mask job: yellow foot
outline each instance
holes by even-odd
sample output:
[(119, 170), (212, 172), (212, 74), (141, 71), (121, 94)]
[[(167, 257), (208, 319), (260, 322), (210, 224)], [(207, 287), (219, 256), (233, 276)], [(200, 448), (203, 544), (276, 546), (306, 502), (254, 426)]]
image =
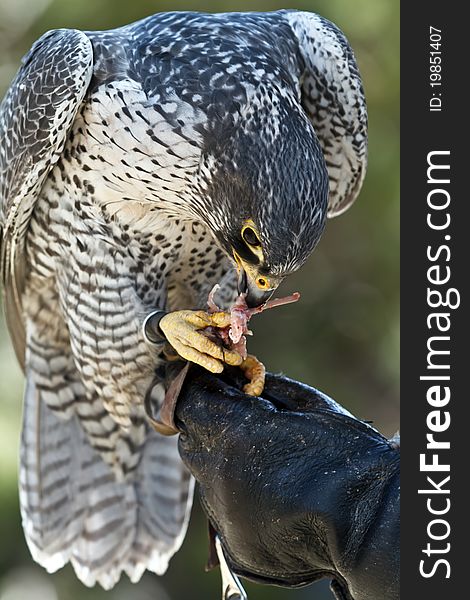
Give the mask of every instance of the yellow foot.
[(201, 330), (208, 327), (227, 327), (230, 323), (230, 317), (228, 313), (220, 312), (209, 314), (203, 311), (182, 310), (169, 313), (160, 320), (159, 326), (170, 344), (182, 358), (194, 363), (198, 364), (213, 373), (222, 373), (225, 364), (239, 366), (244, 359), (236, 352), (223, 348), (207, 337)]
[(246, 359), (242, 363), (240, 367), (244, 373), (245, 377), (249, 380), (249, 383), (245, 385), (243, 389), (246, 394), (253, 396), (260, 396), (264, 390), (265, 380), (265, 367), (254, 355), (248, 355)]

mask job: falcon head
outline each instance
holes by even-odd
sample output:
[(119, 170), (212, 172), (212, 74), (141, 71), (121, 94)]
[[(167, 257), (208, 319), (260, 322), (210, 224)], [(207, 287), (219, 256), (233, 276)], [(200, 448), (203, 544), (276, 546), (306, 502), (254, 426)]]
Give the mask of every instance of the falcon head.
[(319, 142), (311, 124), (297, 107), (288, 107), (278, 108), (276, 119), (271, 111), (267, 113), (259, 112), (236, 127), (220, 130), (204, 160), (204, 165), (208, 190), (203, 218), (223, 250), (234, 262), (238, 270), (239, 293), (247, 293), (246, 302), (252, 308), (266, 302), (285, 277), (300, 268), (314, 249), (324, 229), (327, 212), (329, 181), (325, 161)]

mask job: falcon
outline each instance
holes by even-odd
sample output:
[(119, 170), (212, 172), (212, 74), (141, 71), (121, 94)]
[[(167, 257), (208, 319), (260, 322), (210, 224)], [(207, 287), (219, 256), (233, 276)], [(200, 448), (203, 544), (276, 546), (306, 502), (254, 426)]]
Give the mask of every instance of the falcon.
[[(284, 278), (304, 265), (324, 230), (326, 217), (341, 214), (357, 197), (365, 175), (367, 147), (367, 115), (361, 80), (353, 53), (344, 35), (334, 24), (313, 13), (286, 10), (277, 12), (236, 14), (162, 13), (111, 31), (54, 30), (43, 35), (28, 52), (0, 107), (0, 186), (1, 268), (6, 319), (16, 354), (26, 378), (19, 478), (22, 519), (27, 542), (34, 559), (52, 573), (70, 561), (82, 583), (111, 588), (124, 572), (136, 583), (146, 569), (162, 575), (185, 537), (194, 486), (178, 455), (176, 437), (163, 437), (150, 426), (144, 406), (147, 395), (157, 405), (163, 401), (168, 344), (183, 358), (218, 373), (225, 364), (240, 365), (241, 355), (222, 349), (202, 332), (215, 318), (204, 311), (208, 293), (218, 281), (227, 307), (241, 291), (250, 307), (263, 304)], [(161, 338), (143, 335), (142, 326), (157, 313)]]

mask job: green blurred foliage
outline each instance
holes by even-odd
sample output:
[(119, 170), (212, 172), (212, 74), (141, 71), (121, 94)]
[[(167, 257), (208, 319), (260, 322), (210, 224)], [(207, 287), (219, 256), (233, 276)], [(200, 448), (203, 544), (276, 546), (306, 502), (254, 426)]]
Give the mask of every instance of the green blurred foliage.
[[(399, 0), (351, 0), (237, 1), (170, 0), (161, 2), (146, 0), (0, 0), (0, 95), (6, 88), (18, 66), (20, 57), (45, 30), (53, 28), (107, 29), (128, 23), (159, 11), (176, 10), (231, 11), (295, 8), (317, 12), (335, 22), (345, 32), (353, 47), (363, 76), (368, 103), (370, 144), (368, 174), (359, 200), (346, 214), (329, 222), (323, 239), (307, 265), (283, 285), (283, 292), (301, 291), (302, 299), (296, 306), (284, 307), (259, 317), (252, 323), (256, 334), (250, 342), (250, 349), (263, 359), (270, 370), (279, 371), (322, 389), (360, 417), (371, 421), (387, 435), (398, 429), (399, 307)], [(54, 575), (48, 575), (32, 563), (22, 535), (17, 497), (16, 471), (21, 413), (22, 376), (16, 364), (8, 338), (2, 325), (0, 336), (0, 600), (92, 600), (132, 598), (136, 600), (179, 600), (183, 598), (219, 598), (219, 573), (204, 574), (203, 569), (207, 555), (206, 524), (197, 502), (186, 541), (163, 578), (147, 574), (136, 587), (124, 580), (111, 592), (84, 588), (75, 578), (69, 566)], [(246, 584), (251, 599), (331, 599), (327, 584), (320, 583), (311, 588), (289, 591)]]

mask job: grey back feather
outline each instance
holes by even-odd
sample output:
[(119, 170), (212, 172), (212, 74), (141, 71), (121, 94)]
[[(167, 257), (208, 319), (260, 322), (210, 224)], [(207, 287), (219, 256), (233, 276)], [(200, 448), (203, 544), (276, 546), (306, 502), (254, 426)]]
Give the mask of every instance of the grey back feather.
[(0, 251), (0, 274), (5, 296), (5, 310), (8, 326), (19, 362), (24, 370), (25, 330), (22, 313), (21, 298), (25, 278), (24, 247), (29, 222), (40, 191), (49, 172), (60, 156), (66, 141), (68, 132), (87, 90), (92, 74), (93, 53), (90, 41), (84, 33), (74, 30), (54, 30), (43, 35), (33, 46), (23, 60), (23, 64), (0, 106), (0, 227), (2, 231)]
[(345, 36), (334, 24), (314, 13), (287, 11), (286, 16), (298, 40), (303, 69), (299, 84), (302, 105), (312, 123), (322, 147), (328, 169), (330, 185), (328, 216), (333, 217), (343, 213), (357, 198), (365, 176), (367, 164), (367, 110), (362, 82), (353, 52)]

